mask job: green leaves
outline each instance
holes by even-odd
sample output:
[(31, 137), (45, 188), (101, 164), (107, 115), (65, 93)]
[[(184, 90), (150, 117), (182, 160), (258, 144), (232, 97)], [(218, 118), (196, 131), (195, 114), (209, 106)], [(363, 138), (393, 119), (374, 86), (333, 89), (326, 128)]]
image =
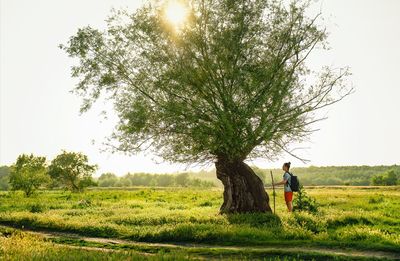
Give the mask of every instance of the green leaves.
[(386, 172), (382, 174), (374, 175), (371, 179), (371, 184), (374, 185), (383, 186), (387, 186), (400, 185), (400, 172), (395, 169), (391, 169)]
[(303, 186), (301, 185), (298, 194), (297, 192), (293, 201), (293, 210), (296, 211), (306, 211), (312, 213), (318, 213), (319, 208), (319, 204), (316, 201), (316, 199), (308, 195)]
[(31, 196), (36, 189), (50, 181), (46, 171), (46, 158), (32, 155), (22, 154), (17, 159), (16, 163), (11, 166), (11, 170), (9, 180), (12, 190), (20, 190), (24, 191), (26, 196)]
[(75, 192), (81, 191), (85, 188), (96, 184), (92, 179), (92, 175), (97, 168), (97, 166), (88, 164), (88, 157), (82, 153), (70, 152), (63, 151), (62, 154), (58, 155), (51, 163), (49, 167), (49, 173), (52, 179), (56, 180), (58, 183), (58, 185), (64, 186), (69, 189)]
[(30, 196), (39, 188), (43, 186), (62, 186), (72, 190), (73, 191), (80, 191), (89, 186), (93, 186), (97, 185), (92, 179), (92, 175), (97, 168), (97, 166), (88, 164), (88, 160), (87, 156), (81, 153), (69, 152), (64, 151), (52, 161), (50, 166), (47, 166), (46, 159), (45, 157), (23, 154), (18, 157), (15, 164), (10, 167), (9, 181), (12, 190), (21, 190), (25, 192), (26, 196)]
[(114, 107), (120, 119), (111, 138), (116, 141), (112, 148), (130, 153), (150, 148), (157, 155), (174, 162), (210, 162), (221, 156), (230, 160), (264, 157), (271, 158), (288, 149), (286, 145), (303, 139), (312, 132), (311, 124), (321, 119), (315, 119), (314, 112), (339, 101), (353, 91), (346, 88), (343, 79), (348, 75), (348, 71), (327, 69), (313, 76), (304, 62), (315, 47), (325, 47), (327, 35), (323, 26), (318, 25), (318, 15), (310, 18), (305, 15), (308, 4), (301, 1), (286, 6), (278, 1), (268, 1), (262, 0), (237, 2), (220, 0), (214, 1), (207, 0), (195, 1), (187, 0), (190, 11), (188, 22), (177, 32), (171, 29), (163, 17), (163, 1), (148, 2), (132, 14), (127, 11), (114, 11), (108, 20), (108, 30), (101, 32), (90, 27), (79, 29), (76, 35), (71, 37), (67, 45), (60, 47), (80, 63), (72, 68), (72, 76), (78, 78), (79, 82), (74, 91), (83, 98), (82, 112), (88, 110), (102, 95), (114, 102)]

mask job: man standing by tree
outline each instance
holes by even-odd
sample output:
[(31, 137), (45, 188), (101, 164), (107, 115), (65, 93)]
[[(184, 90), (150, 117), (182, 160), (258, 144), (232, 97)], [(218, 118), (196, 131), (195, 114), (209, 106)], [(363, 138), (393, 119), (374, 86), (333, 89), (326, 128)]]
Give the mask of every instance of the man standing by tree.
[(293, 208), (293, 203), (292, 205), (293, 197), (293, 192), (290, 185), (291, 183), (291, 176), (289, 172), (290, 167), (291, 163), (289, 162), (285, 163), (284, 162), (282, 169), (284, 171), (283, 180), (280, 182), (274, 184), (274, 186), (279, 185), (284, 185), (284, 198), (289, 212), (292, 212)]
[(314, 112), (337, 102), (350, 93), (345, 87), (343, 80), (348, 73), (347, 69), (331, 69), (326, 67), (312, 77), (305, 61), (315, 47), (326, 47), (326, 29), (317, 24), (319, 15), (309, 19), (305, 14), (309, 2), (297, 1), (287, 5), (278, 1), (257, 0), (251, 1), (212, 0), (195, 0), (167, 1), (149, 1), (131, 15), (128, 11), (117, 11), (108, 20), (108, 30), (103, 32), (89, 27), (82, 28), (61, 48), (80, 62), (72, 68), (72, 75), (80, 80), (74, 92), (83, 97), (82, 111), (87, 111), (102, 94), (112, 100), (120, 121), (110, 139), (111, 147), (119, 151), (134, 153), (147, 149), (169, 161), (182, 163), (213, 162), (216, 167), (216, 174), (224, 186), (224, 200), (220, 212), (270, 212), (269, 200), (261, 180), (244, 161), (257, 158), (274, 158), (282, 152), (290, 152), (288, 145), (302, 140), (312, 132), (311, 124), (319, 120), (315, 118)]

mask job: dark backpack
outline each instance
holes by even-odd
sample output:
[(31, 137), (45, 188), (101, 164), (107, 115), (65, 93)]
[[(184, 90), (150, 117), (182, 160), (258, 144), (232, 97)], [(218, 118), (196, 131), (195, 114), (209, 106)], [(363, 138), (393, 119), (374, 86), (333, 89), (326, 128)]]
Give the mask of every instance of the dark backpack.
[(299, 190), (299, 181), (296, 175), (295, 177), (292, 173), (288, 172), (289, 173), (291, 177), (289, 185), (292, 191), (294, 192), (298, 192)]

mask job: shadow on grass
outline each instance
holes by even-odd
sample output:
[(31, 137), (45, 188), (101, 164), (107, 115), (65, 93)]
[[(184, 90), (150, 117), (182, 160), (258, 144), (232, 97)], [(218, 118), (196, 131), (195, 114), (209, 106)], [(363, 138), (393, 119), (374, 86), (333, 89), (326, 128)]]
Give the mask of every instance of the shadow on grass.
[(269, 213), (247, 213), (243, 214), (224, 214), (227, 218), (230, 224), (235, 224), (248, 225), (252, 227), (267, 227), (280, 228), (282, 227), (282, 223), (281, 219), (277, 215)]

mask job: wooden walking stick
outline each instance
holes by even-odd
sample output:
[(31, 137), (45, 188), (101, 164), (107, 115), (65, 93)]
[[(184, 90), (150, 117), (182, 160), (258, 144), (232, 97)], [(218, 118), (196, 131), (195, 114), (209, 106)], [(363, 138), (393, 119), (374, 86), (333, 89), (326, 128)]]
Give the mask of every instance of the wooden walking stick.
[(274, 181), (272, 171), (270, 171), (272, 183), (273, 191), (273, 201), (274, 205), (273, 203), (274, 211), (274, 215), (275, 213), (275, 194)]

